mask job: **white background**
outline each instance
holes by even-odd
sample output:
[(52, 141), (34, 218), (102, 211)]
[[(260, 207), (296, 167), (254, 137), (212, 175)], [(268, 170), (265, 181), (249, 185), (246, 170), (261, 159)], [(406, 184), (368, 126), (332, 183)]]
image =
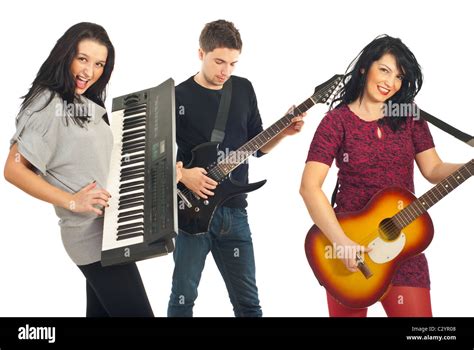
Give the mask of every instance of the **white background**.
[[(315, 86), (337, 73), (343, 73), (349, 63), (364, 46), (379, 34), (386, 33), (400, 38), (412, 49), (423, 68), (425, 83), (416, 101), (422, 108), (465, 131), (473, 133), (472, 89), (474, 80), (472, 35), (474, 27), (468, 2), (452, 1), (429, 2), (421, 1), (271, 1), (234, 2), (226, 1), (89, 1), (71, 2), (43, 0), (36, 2), (1, 2), (0, 29), (2, 49), (0, 57), (1, 80), (0, 159), (5, 160), (20, 102), (57, 39), (73, 24), (83, 21), (97, 22), (106, 28), (116, 49), (116, 63), (106, 103), (109, 112), (113, 97), (154, 86), (172, 76), (178, 84), (199, 70), (200, 64), (197, 55), (199, 33), (206, 22), (222, 18), (233, 21), (240, 30), (244, 46), (235, 74), (251, 79), (256, 91), (264, 127), (280, 118), (291, 105), (300, 103), (311, 95)], [(327, 316), (325, 292), (318, 284), (306, 260), (303, 246), (305, 236), (311, 222), (298, 191), (307, 151), (315, 129), (325, 112), (324, 106), (319, 105), (311, 110), (300, 135), (287, 139), (267, 157), (251, 160), (251, 180), (269, 179), (267, 185), (250, 195), (249, 218), (253, 234), (261, 305), (265, 316)], [(5, 181), (0, 181), (1, 205), (0, 260), (0, 316), (85, 316), (85, 280), (63, 249), (53, 208), (25, 194)], [(431, 270), (433, 311), (435, 316), (474, 316), (472, 249), (474, 241), (472, 194), (474, 185), (471, 179), (430, 210), (436, 231), (434, 240), (426, 252)], [(195, 316), (234, 316), (222, 279), (210, 255), (203, 274), (195, 310)], [(138, 263), (156, 316), (165, 317), (170, 289), (173, 264), (172, 255)], [(473, 152), (468, 146), (432, 127), (432, 133), (440, 155), (445, 161), (465, 163), (472, 158)], [(418, 197), (432, 186), (417, 171), (415, 175), (416, 192)], [(325, 185), (326, 194), (332, 194), (336, 173), (333, 167)], [(383, 308), (378, 304), (369, 309), (369, 316), (384, 316)]]

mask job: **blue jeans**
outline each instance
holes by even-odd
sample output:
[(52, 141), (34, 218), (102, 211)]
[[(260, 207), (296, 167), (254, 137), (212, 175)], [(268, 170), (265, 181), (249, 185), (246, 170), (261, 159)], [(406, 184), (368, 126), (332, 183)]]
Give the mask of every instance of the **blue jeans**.
[(255, 276), (255, 265), (252, 238), (245, 209), (238, 208), (218, 207), (215, 212), (211, 223), (209, 232), (199, 235), (191, 235), (181, 230), (176, 239), (176, 247), (174, 253), (175, 266), (173, 276), (172, 289), (168, 309), (168, 317), (192, 317), (194, 303), (198, 295), (198, 287), (207, 254), (211, 251), (217, 266), (224, 280), (236, 317), (254, 317), (263, 316), (259, 302)]

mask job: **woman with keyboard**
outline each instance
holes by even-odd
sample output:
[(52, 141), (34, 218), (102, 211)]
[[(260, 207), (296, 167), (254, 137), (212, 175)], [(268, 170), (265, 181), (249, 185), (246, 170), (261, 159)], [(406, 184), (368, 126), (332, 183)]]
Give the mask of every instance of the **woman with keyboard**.
[(86, 277), (87, 305), (87, 317), (131, 316), (152, 317), (153, 313), (138, 270), (135, 263), (116, 266), (102, 267), (100, 261), (103, 221), (103, 208), (107, 206), (110, 195), (105, 188), (113, 140), (104, 106), (105, 91), (114, 67), (114, 48), (104, 28), (94, 23), (78, 23), (67, 30), (58, 41), (39, 71), (29, 91), (24, 97), (16, 123), (17, 130), (11, 141), (11, 147), (4, 171), (6, 179), (14, 185), (34, 197), (52, 204), (58, 216), (63, 244), (69, 256)]

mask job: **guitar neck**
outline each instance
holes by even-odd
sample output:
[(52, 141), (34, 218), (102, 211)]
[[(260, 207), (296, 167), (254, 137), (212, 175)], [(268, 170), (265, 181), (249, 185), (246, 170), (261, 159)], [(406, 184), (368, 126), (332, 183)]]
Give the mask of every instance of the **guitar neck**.
[(262, 147), (273, 139), (286, 129), (292, 123), (291, 120), (295, 115), (299, 115), (305, 112), (317, 103), (312, 96), (298, 106), (294, 108), (294, 113), (289, 113), (284, 116), (236, 150), (229, 153), (229, 155), (216, 166), (219, 170), (219, 174), (223, 177), (227, 176), (231, 172)]
[(392, 217), (393, 222), (401, 229), (407, 226), (417, 218), (452, 191), (473, 175), (474, 171), (474, 160), (467, 163), (454, 172), (420, 197), (414, 201), (408, 206)]

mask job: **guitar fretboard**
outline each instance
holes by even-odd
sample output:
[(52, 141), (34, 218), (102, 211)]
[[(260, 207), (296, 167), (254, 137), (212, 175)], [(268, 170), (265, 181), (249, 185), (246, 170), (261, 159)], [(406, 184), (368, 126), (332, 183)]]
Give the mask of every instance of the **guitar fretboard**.
[(420, 197), (414, 201), (408, 206), (392, 217), (392, 220), (399, 229), (407, 226), (418, 217), (424, 213), (435, 204), (473, 175), (474, 171), (474, 160), (467, 163), (454, 172)]
[(278, 135), (289, 126), (292, 124), (291, 119), (296, 115), (302, 114), (316, 104), (316, 103), (312, 96), (293, 109), (297, 113), (288, 113), (269, 127), (243, 145), (235, 151), (230, 152), (229, 155), (216, 166), (221, 176), (224, 177), (245, 161), (258, 150)]

